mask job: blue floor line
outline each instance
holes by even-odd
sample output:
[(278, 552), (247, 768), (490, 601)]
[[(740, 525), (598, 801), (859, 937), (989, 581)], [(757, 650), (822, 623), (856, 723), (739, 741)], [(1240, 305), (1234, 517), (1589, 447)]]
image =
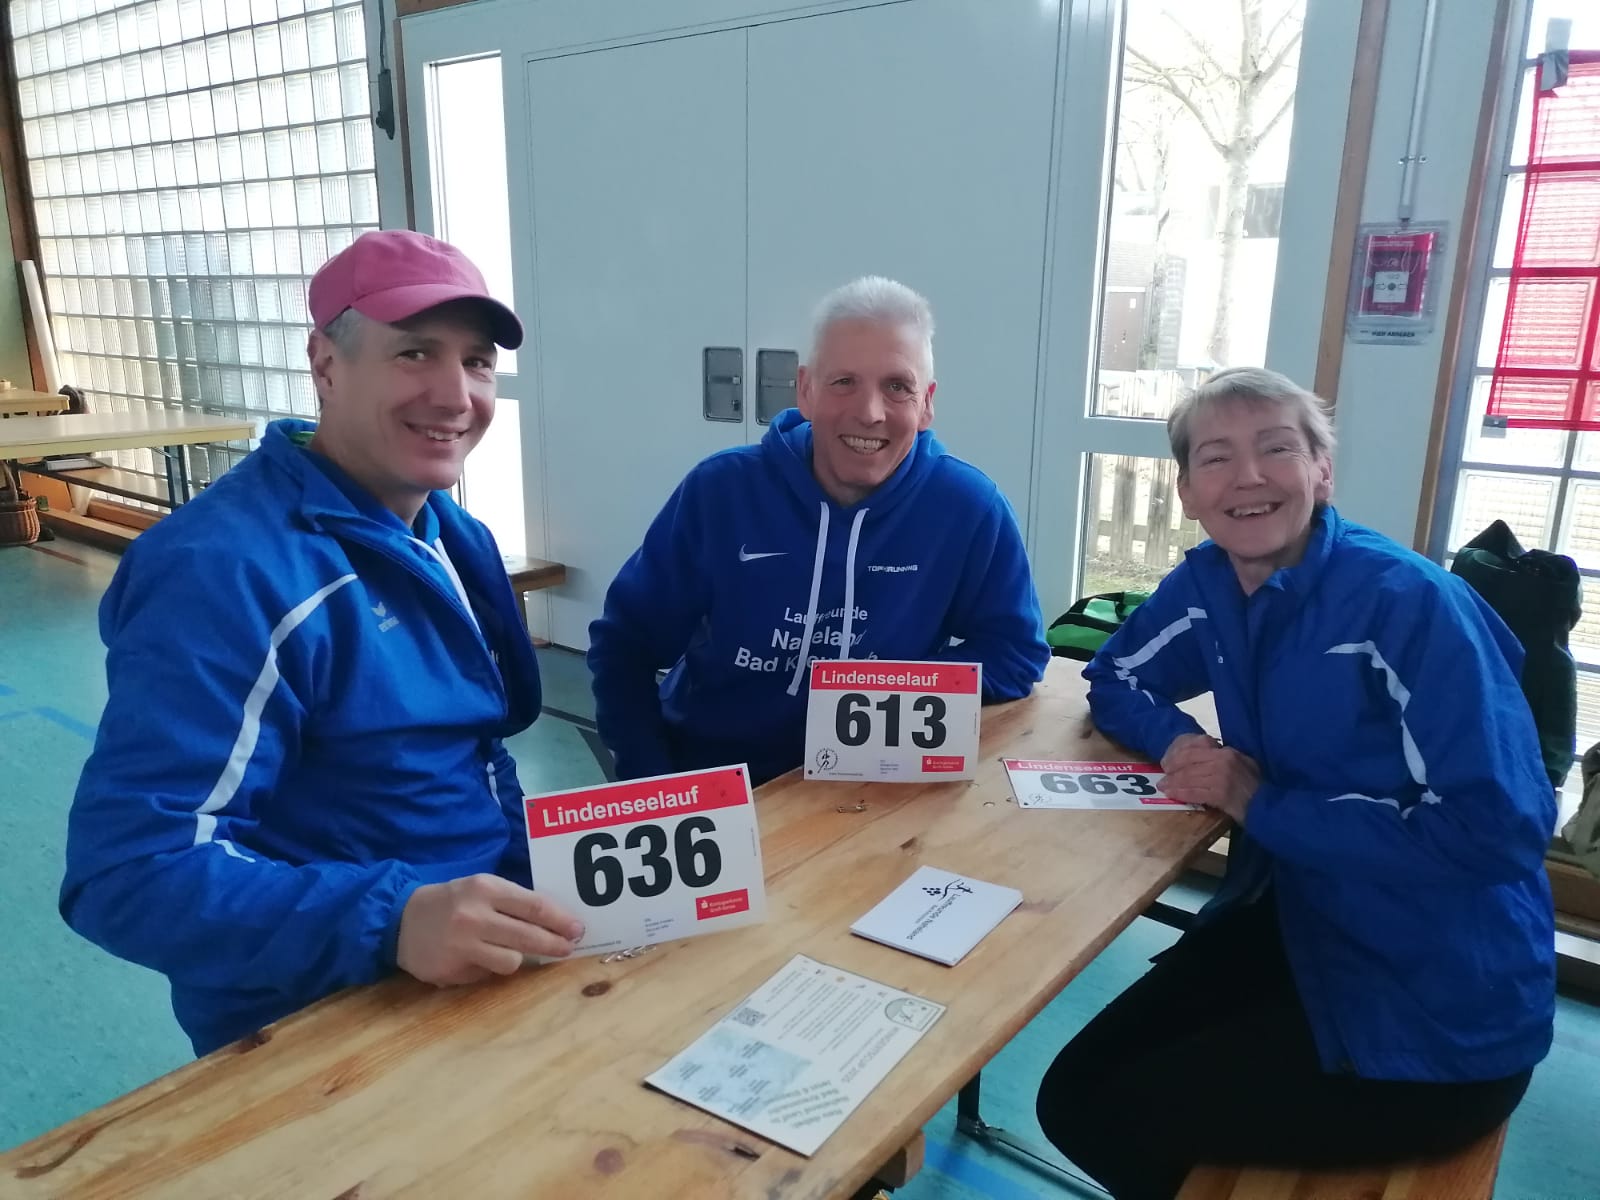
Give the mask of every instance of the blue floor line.
[(53, 707), (43, 706), (33, 709), (34, 713), (87, 740), (94, 741), (96, 734), (96, 727), (84, 723)]
[[(963, 1145), (957, 1146), (933, 1136), (925, 1129), (924, 1169), (935, 1171), (976, 1190), (991, 1200), (1038, 1200), (1041, 1192), (1026, 1187), (1017, 1181), (987, 1166), (980, 1158), (989, 1153), (975, 1142), (963, 1139)], [(1063, 1187), (1062, 1194), (1069, 1194)]]

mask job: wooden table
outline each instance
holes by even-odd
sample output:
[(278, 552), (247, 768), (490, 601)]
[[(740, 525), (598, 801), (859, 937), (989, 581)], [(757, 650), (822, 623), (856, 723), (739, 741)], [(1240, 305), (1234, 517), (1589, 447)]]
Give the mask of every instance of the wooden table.
[[(765, 924), (664, 945), (629, 961), (576, 960), (461, 990), (437, 991), (405, 978), (342, 993), (0, 1156), (0, 1192), (9, 1197), (225, 1196), (391, 1197), (746, 1197), (774, 1200), (850, 1196), (1215, 838), (1223, 822), (1213, 814), (1022, 811), (1012, 803), (999, 756), (1104, 759), (1112, 747), (1089, 727), (1077, 665), (1056, 659), (1034, 697), (984, 711), (981, 775), (969, 785), (811, 784), (791, 774), (761, 788), (758, 805), (769, 898)], [(945, 1003), (949, 1011), (809, 1160), (643, 1086), (640, 1080), (688, 1044), (798, 952)], [(924, 862), (1021, 888), (1026, 900), (958, 966), (950, 969), (849, 935), (848, 925)]]
[(39, 415), (65, 413), (71, 405), (69, 399), (64, 395), (14, 388), (0, 392), (0, 417), (11, 417), (19, 415)]
[(257, 426), (253, 418), (210, 415), (176, 410), (154, 409), (136, 413), (101, 412), (51, 416), (15, 417), (0, 423), (0, 462), (6, 462), (15, 479), (15, 461), (55, 455), (141, 448), (161, 449), (166, 462), (168, 498), (173, 507), (189, 498), (189, 474), (184, 449), (189, 444), (247, 439), (256, 436)]

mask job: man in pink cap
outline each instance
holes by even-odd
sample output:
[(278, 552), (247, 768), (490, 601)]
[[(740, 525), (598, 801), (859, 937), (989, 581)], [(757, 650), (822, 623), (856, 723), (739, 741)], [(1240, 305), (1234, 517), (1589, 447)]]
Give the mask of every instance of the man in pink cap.
[(496, 346), (518, 347), (524, 334), (515, 313), (491, 297), (478, 270), (454, 247), (412, 231), (368, 232), (324, 265), (311, 282), (309, 355), (321, 420), (275, 420), (252, 455), (129, 547), (100, 607), (110, 696), (72, 806), (60, 911), (73, 928), (103, 948), (168, 975), (176, 1017), (202, 1055), (344, 987), (374, 981), (395, 968), (444, 986), (516, 971), (528, 954), (564, 956), (582, 931), (574, 917), (531, 890), (519, 781), (502, 739), (529, 726), (541, 707), (538, 668), (492, 536), (445, 495), (494, 416)]

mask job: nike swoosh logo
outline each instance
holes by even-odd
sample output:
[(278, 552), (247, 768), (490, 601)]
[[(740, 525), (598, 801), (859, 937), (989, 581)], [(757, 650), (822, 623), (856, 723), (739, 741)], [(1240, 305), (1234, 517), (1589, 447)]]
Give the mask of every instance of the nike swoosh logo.
[(744, 546), (741, 546), (738, 557), (741, 563), (749, 562), (755, 560), (769, 557), (782, 556), (787, 554), (787, 552), (765, 552), (751, 553), (746, 550)]

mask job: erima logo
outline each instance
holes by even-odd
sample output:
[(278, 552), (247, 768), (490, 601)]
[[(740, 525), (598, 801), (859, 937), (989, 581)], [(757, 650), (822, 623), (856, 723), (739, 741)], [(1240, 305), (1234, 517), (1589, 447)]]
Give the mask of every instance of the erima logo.
[(891, 565), (879, 564), (871, 564), (866, 568), (870, 572), (879, 572), (896, 573), (917, 572), (920, 564)]
[(788, 552), (763, 552), (751, 553), (742, 545), (740, 549), (738, 557), (740, 562), (744, 563), (769, 557), (784, 556)]
[(379, 632), (386, 632), (399, 624), (398, 617), (388, 615), (385, 604), (380, 601), (377, 605), (370, 607), (373, 614), (380, 619)]

